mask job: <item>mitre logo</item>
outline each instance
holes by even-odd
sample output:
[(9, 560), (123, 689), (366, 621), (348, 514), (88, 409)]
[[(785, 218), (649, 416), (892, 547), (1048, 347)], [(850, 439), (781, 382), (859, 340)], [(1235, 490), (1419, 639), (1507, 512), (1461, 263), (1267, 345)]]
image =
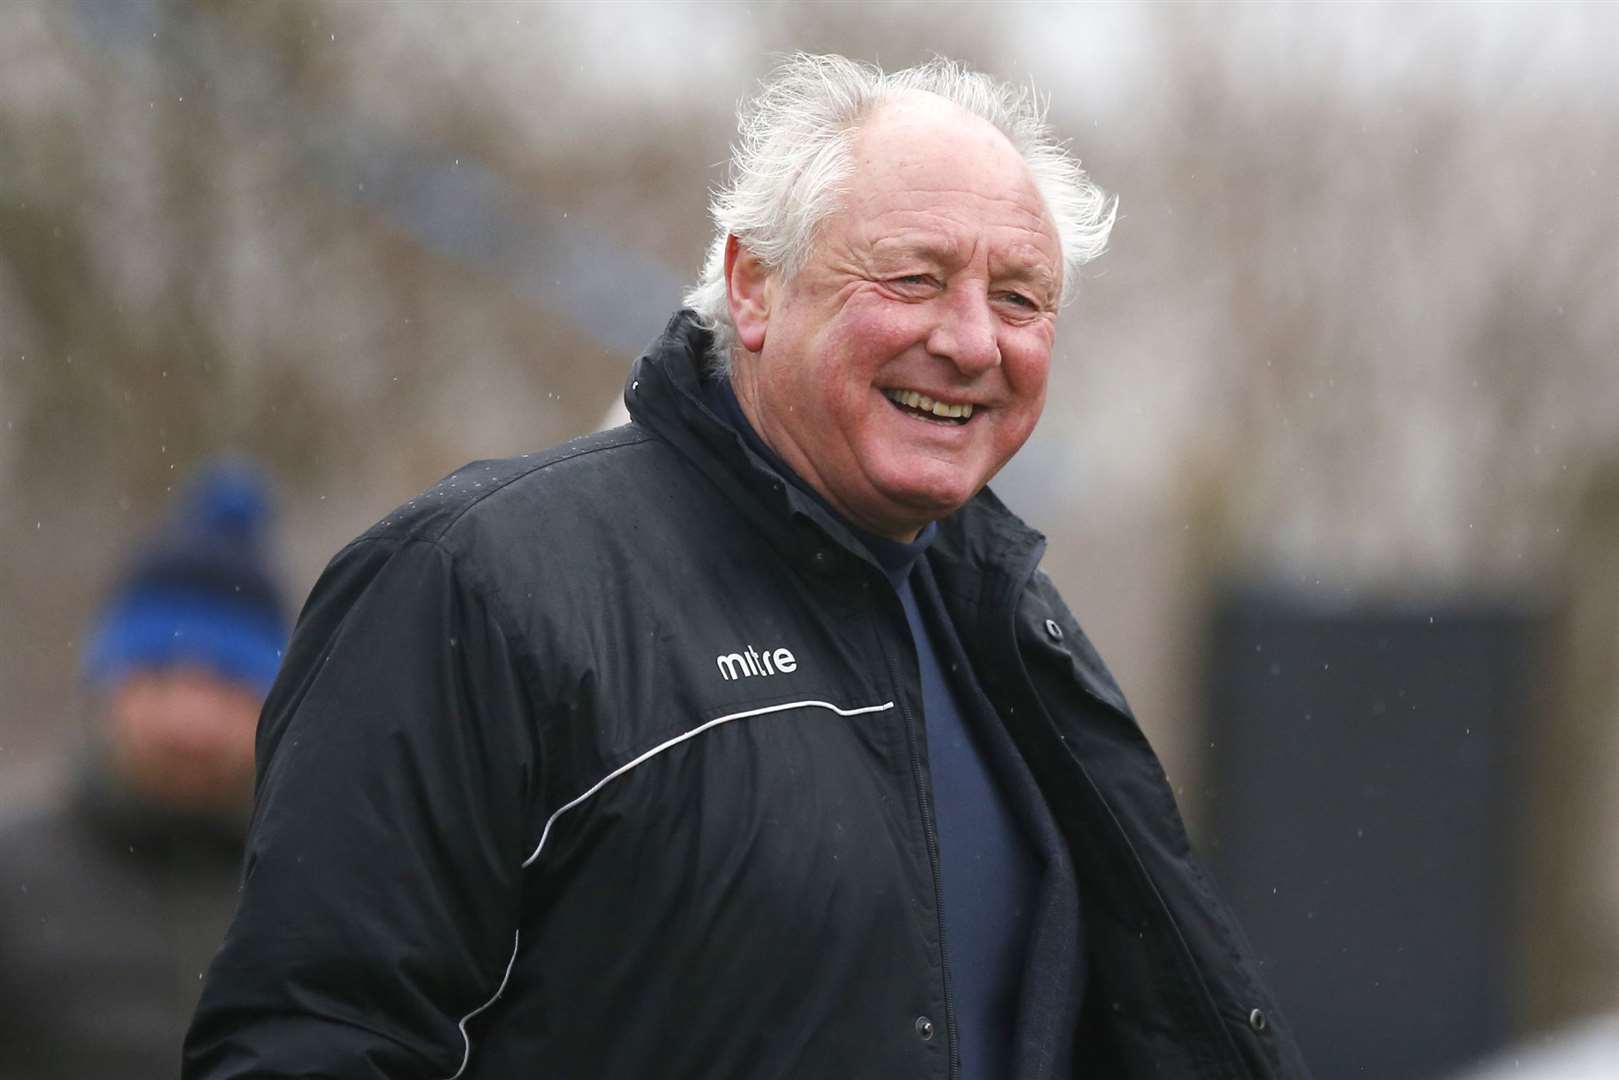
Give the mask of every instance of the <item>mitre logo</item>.
[(797, 661), (792, 652), (786, 648), (767, 649), (762, 653), (747, 645), (742, 653), (723, 654), (716, 657), (716, 663), (723, 678), (728, 681), (744, 677), (768, 676), (780, 673), (790, 673), (796, 670)]

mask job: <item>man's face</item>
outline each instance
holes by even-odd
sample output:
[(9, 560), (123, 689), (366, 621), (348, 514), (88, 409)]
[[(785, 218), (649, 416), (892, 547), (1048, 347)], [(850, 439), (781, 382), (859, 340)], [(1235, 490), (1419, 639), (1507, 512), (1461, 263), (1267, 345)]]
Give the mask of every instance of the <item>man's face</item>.
[[(844, 516), (869, 531), (904, 539), (970, 500), (1026, 441), (1042, 410), (1061, 282), (1061, 252), (1055, 228), (1020, 156), (993, 127), (928, 94), (885, 106), (860, 131), (854, 149), (856, 165), (841, 209), (823, 222), (807, 264), (789, 280), (766, 277), (745, 251), (735, 256), (731, 298), (739, 339), (750, 355), (739, 357), (733, 372), (739, 401), (763, 439)], [(759, 304), (737, 303), (753, 273)]]
[(135, 790), (159, 803), (181, 811), (220, 813), (240, 812), (251, 803), (254, 762), (254, 744), (260, 697), (246, 687), (199, 668), (182, 667), (135, 672), (118, 684), (107, 701), (108, 736), (114, 765), (121, 777)]

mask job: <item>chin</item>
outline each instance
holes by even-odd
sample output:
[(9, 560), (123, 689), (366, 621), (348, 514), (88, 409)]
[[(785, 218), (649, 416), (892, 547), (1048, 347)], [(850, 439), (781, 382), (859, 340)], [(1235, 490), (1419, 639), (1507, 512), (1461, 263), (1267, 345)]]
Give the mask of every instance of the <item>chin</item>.
[(980, 463), (960, 464), (925, 454), (887, 454), (867, 462), (880, 466), (867, 472), (870, 493), (878, 497), (872, 509), (881, 511), (880, 519), (908, 522), (914, 528), (947, 516), (959, 509), (975, 496), (988, 480)]
[(895, 509), (894, 517), (908, 522), (911, 528), (919, 529), (927, 524), (949, 516), (968, 502), (977, 492), (977, 488), (968, 489), (957, 485), (946, 487), (932, 487), (898, 486), (887, 493), (890, 503)]

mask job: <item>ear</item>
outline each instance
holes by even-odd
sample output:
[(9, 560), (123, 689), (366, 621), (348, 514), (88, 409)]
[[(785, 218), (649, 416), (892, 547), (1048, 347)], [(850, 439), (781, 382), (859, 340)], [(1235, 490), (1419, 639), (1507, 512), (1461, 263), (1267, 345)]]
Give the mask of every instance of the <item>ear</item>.
[(726, 241), (725, 268), (729, 306), (739, 343), (747, 352), (758, 353), (763, 348), (774, 293), (772, 277), (762, 262), (732, 234)]

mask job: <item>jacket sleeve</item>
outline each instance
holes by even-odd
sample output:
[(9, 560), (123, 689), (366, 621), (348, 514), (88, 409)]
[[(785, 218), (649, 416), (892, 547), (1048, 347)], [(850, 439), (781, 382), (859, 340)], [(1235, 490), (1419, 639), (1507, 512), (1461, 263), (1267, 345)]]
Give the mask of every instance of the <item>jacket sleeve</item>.
[(485, 594), (465, 580), (451, 556), (431, 541), (360, 540), (338, 556), (312, 593), (260, 723), (256, 801), (237, 915), (211, 968), (184, 1049), (183, 1077), (192, 1080), (286, 1077), (457, 1077), (475, 1048), (466, 1020), (494, 1001), (516, 956), (519, 895), (539, 755), (519, 656)]

